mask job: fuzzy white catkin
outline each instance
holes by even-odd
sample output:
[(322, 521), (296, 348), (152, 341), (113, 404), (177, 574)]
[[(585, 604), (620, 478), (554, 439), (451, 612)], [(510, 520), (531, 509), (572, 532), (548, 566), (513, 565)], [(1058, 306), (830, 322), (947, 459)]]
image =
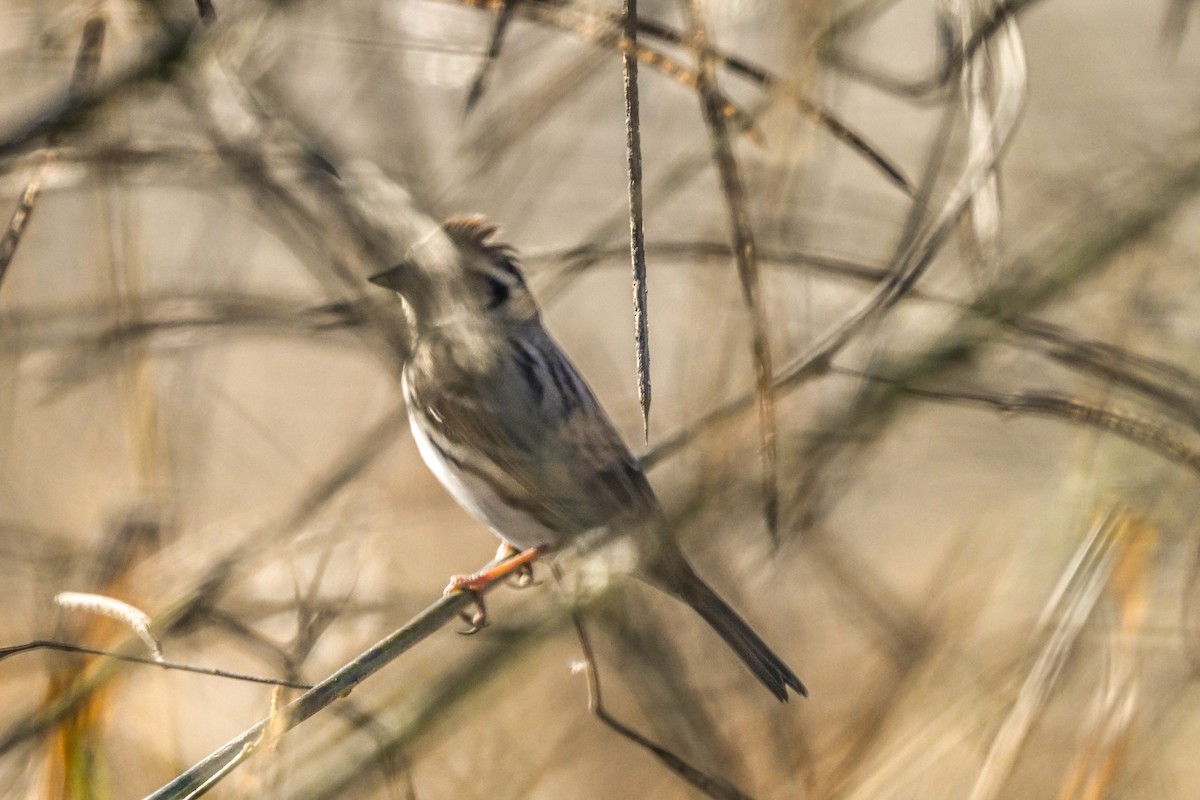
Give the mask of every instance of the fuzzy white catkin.
[(65, 609), (82, 611), (108, 617), (126, 624), (141, 639), (156, 661), (163, 661), (160, 644), (151, 632), (151, 619), (146, 613), (127, 603), (104, 595), (75, 592), (59, 592), (54, 599), (55, 603)]

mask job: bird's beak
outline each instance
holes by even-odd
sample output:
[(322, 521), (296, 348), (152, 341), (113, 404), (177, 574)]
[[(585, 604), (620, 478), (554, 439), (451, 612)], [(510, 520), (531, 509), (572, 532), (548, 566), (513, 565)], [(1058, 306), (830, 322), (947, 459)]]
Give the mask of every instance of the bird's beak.
[(399, 292), (410, 282), (406, 274), (413, 268), (409, 265), (404, 263), (370, 277), (368, 279), (370, 283)]

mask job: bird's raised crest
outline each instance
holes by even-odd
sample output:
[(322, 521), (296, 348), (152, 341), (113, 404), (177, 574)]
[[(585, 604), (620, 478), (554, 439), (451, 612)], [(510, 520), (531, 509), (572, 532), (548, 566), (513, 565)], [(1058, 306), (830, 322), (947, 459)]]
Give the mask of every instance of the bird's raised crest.
[(494, 266), (507, 272), (515, 284), (523, 286), (525, 282), (524, 276), (518, 265), (515, 250), (508, 244), (489, 241), (499, 230), (499, 226), (492, 223), (480, 214), (450, 217), (443, 222), (443, 228), (446, 233), (458, 246), (476, 250), (484, 255)]
[(500, 230), (498, 226), (491, 223), (481, 215), (475, 214), (448, 218), (443, 224), (443, 230), (458, 244), (471, 244), (481, 248), (495, 247), (497, 245), (488, 245), (487, 240)]

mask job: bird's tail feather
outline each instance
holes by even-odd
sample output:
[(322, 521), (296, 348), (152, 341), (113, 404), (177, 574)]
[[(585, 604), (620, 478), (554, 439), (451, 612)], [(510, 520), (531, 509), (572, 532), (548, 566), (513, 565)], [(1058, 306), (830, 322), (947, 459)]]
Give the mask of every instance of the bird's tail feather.
[(788, 699), (787, 691), (789, 687), (804, 697), (808, 690), (792, 671), (753, 630), (691, 567), (680, 555), (657, 567), (648, 570), (653, 583), (688, 604), (715, 630), (751, 671), (774, 695), (784, 702)]

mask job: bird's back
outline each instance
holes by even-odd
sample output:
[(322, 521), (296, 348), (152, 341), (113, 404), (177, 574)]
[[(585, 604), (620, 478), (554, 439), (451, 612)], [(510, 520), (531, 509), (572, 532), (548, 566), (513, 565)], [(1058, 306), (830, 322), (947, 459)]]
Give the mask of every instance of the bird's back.
[[(541, 544), (558, 545), (585, 531), (658, 515), (658, 503), (641, 469), (582, 377), (536, 319), (517, 328), (498, 330), (482, 353), (478, 342), (466, 349), (460, 333), (432, 331), (421, 338), (405, 372), (406, 394), (419, 442), (425, 436), (422, 452), (442, 481), (461, 503), (513, 545), (523, 549)], [(422, 425), (423, 416), (438, 424)]]

